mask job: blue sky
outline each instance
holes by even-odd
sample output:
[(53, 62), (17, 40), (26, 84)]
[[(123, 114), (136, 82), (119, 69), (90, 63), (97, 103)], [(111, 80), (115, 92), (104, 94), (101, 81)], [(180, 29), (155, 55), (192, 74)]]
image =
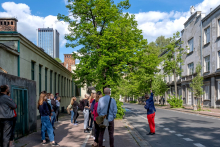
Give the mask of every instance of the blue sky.
[[(206, 14), (212, 8), (216, 7), (220, 4), (220, 0), (162, 0), (130, 0), (131, 8), (125, 11), (135, 15), (139, 25), (139, 29), (142, 29), (143, 31), (144, 38), (148, 39), (149, 42), (154, 41), (158, 36), (163, 35), (167, 37), (172, 36), (173, 32), (180, 31), (183, 29), (183, 24), (187, 19), (190, 15), (189, 10), (192, 5), (196, 6), (196, 10), (201, 10)], [(56, 17), (58, 13), (65, 14), (69, 14), (65, 6), (65, 0), (15, 0), (11, 1), (5, 0), (1, 0), (0, 13), (0, 17), (9, 16), (16, 16), (18, 19), (18, 31), (24, 35), (29, 39), (36, 44), (36, 29), (44, 26), (47, 27), (55, 27), (60, 33), (60, 58), (63, 62), (64, 59), (63, 54), (72, 53), (73, 51), (77, 51), (78, 48), (73, 49), (71, 48), (65, 48), (65, 44), (64, 35), (68, 30), (67, 29), (68, 24), (56, 23)], [(120, 0), (113, 1), (116, 3), (120, 2)]]

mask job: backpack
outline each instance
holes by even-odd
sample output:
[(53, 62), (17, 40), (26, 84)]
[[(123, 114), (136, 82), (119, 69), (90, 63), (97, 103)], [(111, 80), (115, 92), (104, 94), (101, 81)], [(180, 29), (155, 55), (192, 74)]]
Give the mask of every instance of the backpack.
[(68, 114), (70, 115), (70, 110), (72, 107), (71, 103), (70, 105), (68, 105), (67, 109), (66, 109)]
[(82, 100), (81, 99), (80, 104), (78, 109), (82, 111), (84, 110), (85, 104), (84, 100)]

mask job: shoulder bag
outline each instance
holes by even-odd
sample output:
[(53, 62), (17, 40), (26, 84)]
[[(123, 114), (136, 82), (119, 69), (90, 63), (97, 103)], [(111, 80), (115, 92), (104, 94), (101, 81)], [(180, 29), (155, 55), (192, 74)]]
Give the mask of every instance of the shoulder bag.
[(104, 118), (103, 122), (100, 124), (99, 125), (100, 128), (105, 128), (109, 126), (108, 116), (109, 114), (109, 110), (111, 102), (111, 98), (112, 100), (111, 96), (109, 102), (107, 112), (106, 118), (105, 116), (103, 116)]

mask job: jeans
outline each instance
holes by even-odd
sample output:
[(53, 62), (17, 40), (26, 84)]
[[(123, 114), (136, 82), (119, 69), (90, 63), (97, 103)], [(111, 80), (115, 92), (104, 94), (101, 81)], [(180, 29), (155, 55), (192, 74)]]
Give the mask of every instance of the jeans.
[(89, 114), (89, 110), (84, 109), (83, 111), (84, 117), (84, 129), (87, 129), (88, 128)]
[(57, 106), (56, 115), (56, 121), (58, 121), (58, 117), (60, 112), (60, 107)]
[[(93, 119), (92, 115), (93, 115), (90, 111), (89, 116), (88, 125), (91, 129), (93, 125)], [(90, 120), (90, 124), (89, 126), (89, 122)]]
[(97, 143), (98, 143), (100, 131), (100, 128), (98, 124), (94, 121), (95, 126), (95, 130), (94, 134), (95, 140), (93, 140)]
[(51, 142), (54, 141), (54, 137), (52, 124), (51, 124), (49, 116), (41, 116), (41, 121), (42, 125), (41, 132), (42, 140), (45, 140), (45, 132), (47, 131), (49, 138)]
[[(114, 147), (114, 120), (110, 122), (109, 121), (108, 131), (109, 133), (110, 147)], [(102, 147), (103, 143), (103, 138), (105, 130), (105, 128), (100, 128), (99, 140), (98, 141), (99, 147)]]
[(56, 119), (56, 113), (54, 112), (52, 112), (51, 120), (52, 126), (53, 128), (54, 124), (54, 123)]
[(73, 110), (69, 111), (71, 112), (71, 123), (73, 123), (74, 115), (74, 111)]
[(12, 118), (10, 119), (0, 119), (0, 147), (9, 147), (9, 143), (12, 131), (13, 124), (13, 120)]
[(148, 123), (149, 123), (150, 131), (151, 133), (155, 133), (155, 121), (154, 120), (155, 116), (155, 112), (152, 114), (147, 115)]
[(11, 135), (10, 140), (11, 141), (15, 140), (14, 139), (15, 129), (17, 118), (18, 117), (13, 117), (13, 122)]

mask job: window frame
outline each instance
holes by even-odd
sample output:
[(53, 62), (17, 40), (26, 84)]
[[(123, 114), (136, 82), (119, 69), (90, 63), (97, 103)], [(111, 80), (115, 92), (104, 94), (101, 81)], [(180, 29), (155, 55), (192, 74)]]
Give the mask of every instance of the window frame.
[[(205, 57), (204, 58), (204, 72), (210, 72), (210, 55), (209, 55)], [(208, 66), (208, 70), (207, 68), (207, 64), (206, 60), (207, 62), (206, 58), (209, 58), (208, 63), (209, 63)]]
[(42, 82), (42, 65), (39, 65), (39, 81), (38, 79), (39, 85), (39, 95), (41, 92), (41, 90), (42, 86), (41, 88), (42, 84), (41, 86)]
[(47, 76), (48, 68), (45, 68), (45, 90), (47, 93)]
[[(204, 100), (210, 100), (210, 85), (204, 85), (204, 92), (205, 90), (204, 95)], [(208, 94), (206, 91), (206, 86), (208, 90)]]
[[(194, 38), (192, 36), (192, 38), (188, 40), (188, 46), (190, 49), (189, 48), (188, 53), (195, 51), (194, 50)], [(190, 45), (192, 47), (192, 51), (190, 47)], [(192, 43), (192, 46), (189, 44)]]
[(52, 80), (53, 72), (54, 71), (50, 70), (50, 93), (52, 93)]
[(35, 62), (33, 61), (31, 61), (31, 80), (35, 80)]
[[(210, 35), (211, 27), (209, 26), (205, 28), (204, 31), (204, 45), (208, 44), (209, 42), (210, 44), (210, 38), (211, 36)], [(209, 28), (209, 41), (207, 41), (207, 31)]]
[[(194, 63), (192, 62), (188, 64), (188, 67), (187, 67), (188, 70), (187, 72), (188, 72), (188, 75), (193, 75), (194, 74)], [(191, 65), (191, 67), (189, 68), (189, 65)], [(192, 69), (192, 72), (191, 72), (191, 69)], [(193, 67), (191, 68), (191, 67)], [(193, 65), (193, 66), (192, 66)]]

